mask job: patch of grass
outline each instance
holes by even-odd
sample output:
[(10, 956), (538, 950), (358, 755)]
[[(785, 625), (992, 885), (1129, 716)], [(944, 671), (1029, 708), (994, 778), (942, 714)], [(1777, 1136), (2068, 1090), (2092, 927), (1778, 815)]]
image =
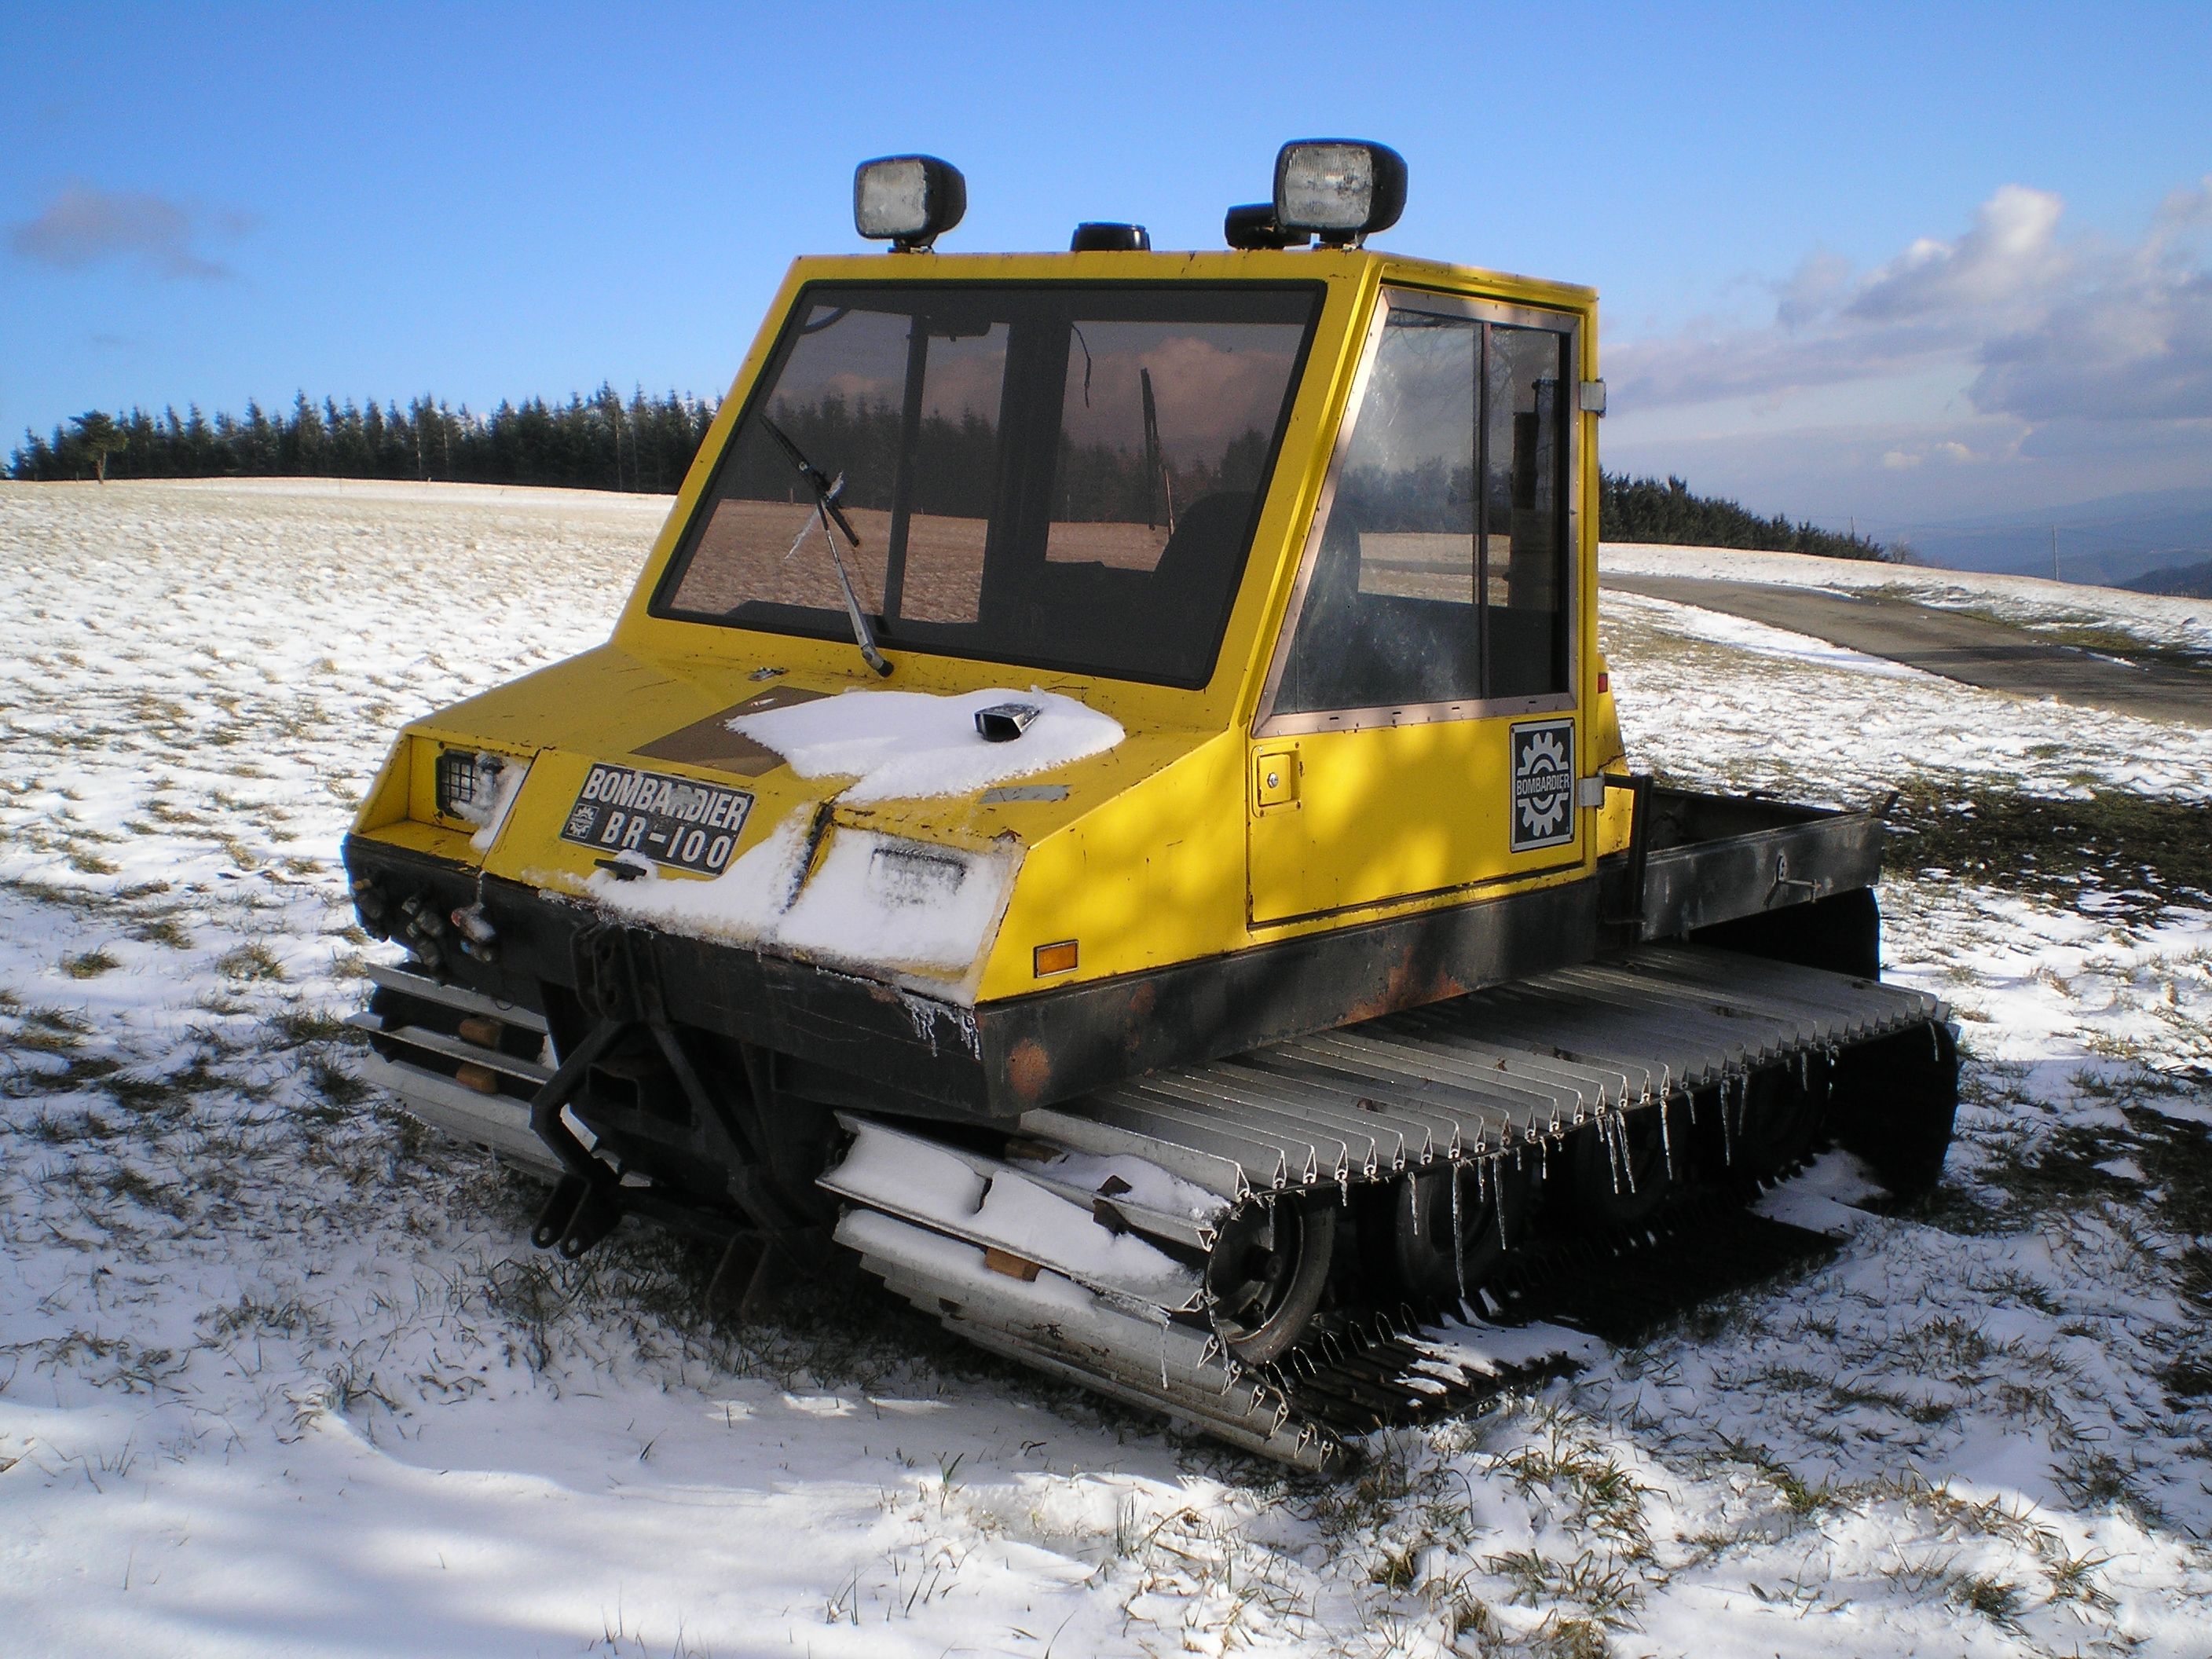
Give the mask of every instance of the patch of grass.
[(1637, 1575), (1587, 1549), (1569, 1559), (1555, 1561), (1532, 1549), (1492, 1555), (1485, 1564), (1487, 1570), (1514, 1584), (1514, 1600), (1534, 1607), (1545, 1602), (1570, 1601), (1583, 1608), (1598, 1623), (1622, 1628), (1644, 1599), (1644, 1585)]
[(2149, 1109), (2128, 1104), (2122, 1109), (2136, 1136), (2132, 1151), (2151, 1186), (2160, 1191), (2156, 1204), (2168, 1225), (2179, 1235), (2195, 1238), (2212, 1235), (2212, 1136), (2202, 1126), (2171, 1120)]
[(2056, 799), (1982, 785), (1968, 787), (1911, 783), (1905, 787), (1890, 817), (1890, 862), (1899, 869), (1939, 867), (1976, 884), (2035, 896), (2074, 908), (2094, 899), (2101, 921), (2138, 921), (2173, 905), (2212, 905), (2212, 836), (2206, 832), (2207, 810), (2200, 802), (2140, 795), (2105, 787), (2086, 799)]
[(1369, 1575), (1371, 1582), (1395, 1593), (1402, 1594), (1411, 1589), (1418, 1580), (1418, 1547), (1411, 1542), (1386, 1548)]
[(181, 1220), (191, 1212), (191, 1199), (180, 1183), (161, 1183), (130, 1164), (118, 1164), (98, 1177), (98, 1184), (112, 1197), (131, 1200), (143, 1206)]
[(2045, 1551), (2045, 1570), (2051, 1582), (2052, 1601), (2075, 1601), (2096, 1608), (2109, 1609), (2117, 1604), (2114, 1597), (2095, 1583), (2092, 1575), (2109, 1563), (2110, 1558), (2092, 1550), (2078, 1557), (2070, 1555), (2054, 1540)]
[(346, 1024), (343, 1019), (325, 1011), (295, 1006), (276, 1016), (269, 1024), (283, 1040), (282, 1046), (295, 1047), (313, 1042), (338, 1043), (356, 1047), (366, 1045), (366, 1036)]
[[(2132, 1201), (2136, 1195), (2136, 1184), (2099, 1167), (2124, 1148), (2115, 1145), (2109, 1130), (2069, 1124), (2026, 1144), (2007, 1147), (1992, 1157), (1981, 1172), (1983, 1179), (2005, 1194), (2013, 1217), (2050, 1210), (2077, 1212), (2100, 1200), (2115, 1199)], [(2017, 1294), (2027, 1283), (2014, 1275), (2006, 1285)], [(2021, 1300), (2048, 1299), (2038, 1287)]]
[(1826, 1483), (1808, 1484), (1765, 1447), (1723, 1437), (1721, 1444), (1729, 1458), (1755, 1468), (1774, 1489), (1787, 1512), (1802, 1520), (1838, 1503), (1840, 1495)]
[(2019, 1586), (1987, 1575), (1959, 1575), (1950, 1584), (1951, 1599), (1959, 1605), (1977, 1613), (1999, 1625), (2008, 1627), (2015, 1624), (2021, 1607), (2021, 1591)]
[(1905, 1417), (1923, 1426), (1935, 1426), (1948, 1421), (1959, 1415), (1956, 1405), (1939, 1401), (1916, 1399), (1901, 1393), (1866, 1384), (1836, 1382), (1828, 1384), (1830, 1395), (1839, 1404), (1875, 1406)]
[(103, 896), (82, 888), (46, 882), (33, 878), (9, 878), (0, 880), (0, 884), (16, 895), (40, 903), (80, 911), (92, 909), (102, 902)]
[(370, 1085), (319, 1057), (310, 1061), (307, 1068), (310, 1083), (334, 1107), (347, 1108), (357, 1105), (373, 1092)]
[(173, 949), (190, 949), (193, 943), (192, 937), (181, 922), (173, 916), (160, 916), (134, 923), (128, 930), (130, 938), (143, 942), (157, 944)]
[(2140, 1520), (2154, 1522), (2162, 1517), (2138, 1487), (2130, 1470), (2117, 1458), (2102, 1451), (2086, 1449), (2076, 1454), (2055, 1476), (2057, 1485), (2085, 1509), (2120, 1509)]
[(1516, 1645), (1516, 1650), (1537, 1659), (1608, 1659), (1613, 1650), (1601, 1626), (1591, 1620), (1572, 1618), (1563, 1620), (1550, 1615), (1536, 1631)]
[(120, 866), (111, 860), (94, 854), (81, 852), (72, 854), (68, 860), (70, 866), (82, 873), (98, 875), (109, 875), (119, 873)]
[(1541, 1443), (1531, 1443), (1493, 1461), (1493, 1472), (1504, 1475), (1524, 1496), (1541, 1490), (1565, 1500), (1577, 1524), (1616, 1540), (1643, 1544), (1646, 1534), (1643, 1501), (1652, 1492), (1613, 1456), (1592, 1443), (1576, 1439), (1555, 1419)]
[(46, 1007), (33, 1007), (21, 1014), (21, 1028), (6, 1045), (34, 1052), (62, 1054), (79, 1047), (94, 1028), (80, 1016), (61, 1010)]
[(250, 1291), (242, 1293), (235, 1302), (202, 1316), (201, 1322), (218, 1340), (252, 1335), (299, 1336), (307, 1334), (315, 1324), (311, 1310), (295, 1297), (264, 1302)]
[(81, 980), (98, 977), (120, 966), (120, 962), (102, 946), (62, 959), (60, 965), (63, 972), (70, 977)]
[(12, 1091), (40, 1094), (70, 1093), (99, 1081), (121, 1069), (122, 1062), (109, 1056), (71, 1054), (65, 1066), (58, 1072), (36, 1072), (10, 1083)]
[[(2145, 665), (2160, 665), (2189, 670), (2212, 670), (2212, 655), (2190, 645), (2151, 639), (2112, 625), (2108, 621), (2087, 612), (2072, 617), (2007, 615), (1978, 605), (1946, 604), (1940, 607), (1950, 613), (1971, 617), (2032, 633), (2056, 643)], [(1895, 590), (1909, 599), (1917, 597), (1907, 590)]]
[(235, 947), (218, 958), (215, 966), (225, 977), (238, 981), (282, 981), (285, 976), (281, 963), (264, 944), (255, 941)]

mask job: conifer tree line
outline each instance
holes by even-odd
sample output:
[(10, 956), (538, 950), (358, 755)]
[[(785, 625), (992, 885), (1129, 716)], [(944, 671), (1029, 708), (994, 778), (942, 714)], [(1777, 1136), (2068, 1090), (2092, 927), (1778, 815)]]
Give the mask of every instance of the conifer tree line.
[(1847, 559), (1879, 560), (1887, 556), (1882, 545), (1870, 538), (1818, 528), (1808, 521), (1793, 523), (1784, 514), (1763, 520), (1733, 501), (1693, 495), (1681, 477), (1656, 478), (1602, 474), (1601, 485), (1600, 532), (1603, 540), (1790, 552)]
[[(565, 405), (535, 398), (478, 415), (426, 396), (399, 404), (314, 403), (301, 393), (289, 413), (270, 414), (251, 401), (242, 417), (219, 413), (210, 421), (195, 404), (183, 418), (171, 407), (157, 417), (137, 407), (125, 415), (91, 411), (55, 428), (49, 439), (28, 432), (12, 456), (9, 475), (20, 481), (268, 476), (425, 480), (589, 488), (649, 493), (677, 490), (719, 404), (673, 392), (657, 398), (636, 392), (628, 403), (605, 384), (589, 398), (573, 394)], [(1785, 517), (1761, 518), (1730, 500), (1694, 495), (1683, 479), (1601, 475), (1601, 535), (1606, 540), (1786, 551), (1854, 559), (1885, 558), (1880, 542)], [(957, 451), (976, 440), (951, 430), (925, 432), (925, 447)]]
[(157, 416), (137, 407), (125, 415), (89, 411), (54, 429), (50, 439), (28, 432), (11, 457), (10, 476), (25, 481), (267, 476), (416, 480), (577, 487), (651, 493), (676, 491), (714, 417), (718, 404), (672, 392), (656, 398), (638, 392), (627, 402), (605, 384), (589, 398), (573, 394), (565, 406), (534, 398), (480, 415), (427, 396), (400, 404), (314, 403), (301, 392), (289, 413), (270, 413), (250, 401), (242, 417), (220, 412), (210, 420), (194, 404), (182, 418), (172, 406)]

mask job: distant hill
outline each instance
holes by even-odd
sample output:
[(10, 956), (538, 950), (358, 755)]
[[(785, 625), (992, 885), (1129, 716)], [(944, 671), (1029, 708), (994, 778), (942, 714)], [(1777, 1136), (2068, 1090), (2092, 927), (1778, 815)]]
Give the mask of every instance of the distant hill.
[(2052, 532), (2056, 528), (2060, 576), (2069, 582), (2131, 586), (2148, 572), (2183, 568), (2212, 556), (2212, 489), (2198, 486), (2106, 496), (2060, 507), (2008, 512), (1929, 524), (1884, 524), (1875, 531), (1893, 545), (1905, 544), (1919, 562), (1948, 568), (2048, 577), (2052, 574)]
[(2196, 563), (2156, 569), (2118, 584), (2124, 588), (2142, 592), (2191, 598), (2212, 599), (2212, 559)]

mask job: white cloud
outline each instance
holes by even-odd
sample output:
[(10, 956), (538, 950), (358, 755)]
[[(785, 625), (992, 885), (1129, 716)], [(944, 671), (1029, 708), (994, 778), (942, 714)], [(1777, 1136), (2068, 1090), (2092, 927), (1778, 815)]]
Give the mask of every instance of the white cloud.
[[(1687, 448), (1754, 427), (1769, 440), (1797, 434), (1834, 453), (1839, 431), (1853, 434), (1851, 466), (1896, 479), (1916, 473), (1930, 489), (1963, 489), (1964, 472), (2043, 466), (2056, 459), (2124, 453), (2158, 456), (2174, 483), (2212, 470), (2212, 175), (2169, 196), (2140, 239), (2128, 246), (2067, 228), (2059, 196), (2015, 184), (1996, 189), (1955, 238), (1919, 237), (1872, 270), (1861, 270), (1832, 252), (1815, 252), (1774, 288), (1772, 319), (1754, 327), (1693, 325), (1673, 335), (1614, 347), (1607, 354), (1620, 437), (1633, 450)], [(2085, 466), (2067, 472), (2094, 484)]]

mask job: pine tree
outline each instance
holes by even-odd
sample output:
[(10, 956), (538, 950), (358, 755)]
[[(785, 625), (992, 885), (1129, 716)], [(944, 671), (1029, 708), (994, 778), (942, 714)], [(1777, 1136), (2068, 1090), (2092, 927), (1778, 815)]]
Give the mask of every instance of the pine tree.
[(127, 447), (130, 435), (106, 413), (99, 410), (91, 410), (73, 418), (77, 442), (94, 455), (98, 483), (105, 484), (109, 454)]

